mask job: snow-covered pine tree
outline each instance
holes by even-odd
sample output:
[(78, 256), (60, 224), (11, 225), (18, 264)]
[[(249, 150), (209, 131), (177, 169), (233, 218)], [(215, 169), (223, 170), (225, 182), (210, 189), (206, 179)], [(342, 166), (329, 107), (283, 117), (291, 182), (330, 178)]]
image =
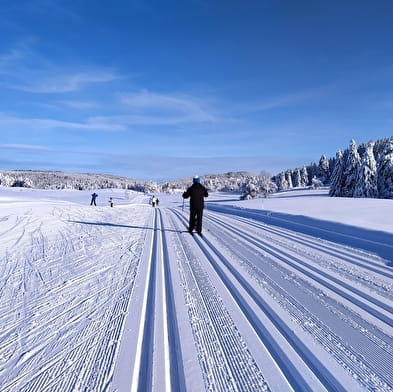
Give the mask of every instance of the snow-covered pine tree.
[(391, 138), (386, 140), (385, 145), (383, 151), (378, 160), (377, 164), (378, 182), (377, 180), (378, 187), (378, 191), (379, 197), (389, 199), (393, 198), (393, 138)]
[(286, 189), (292, 189), (293, 187), (292, 178), (292, 174), (291, 170), (287, 170), (285, 173), (285, 177), (288, 184), (288, 188)]
[(358, 170), (360, 165), (360, 157), (357, 148), (356, 142), (352, 139), (349, 147), (344, 154), (345, 158), (345, 167), (343, 177), (344, 175), (344, 185), (343, 189), (342, 196), (347, 197), (353, 197), (354, 192), (356, 183), (357, 175)]
[(10, 175), (2, 173), (0, 173), (0, 185), (7, 187), (11, 187), (14, 181), (14, 180)]
[(318, 173), (317, 177), (323, 182), (321, 183), (327, 184), (330, 180), (330, 172), (329, 161), (325, 155), (322, 155), (319, 162), (318, 167)]
[(277, 188), (276, 184), (272, 181), (272, 177), (269, 172), (263, 171), (259, 174), (258, 183), (259, 193), (261, 193), (265, 198), (270, 194), (276, 191), (278, 189)]
[(243, 200), (247, 200), (255, 198), (258, 196), (258, 182), (257, 178), (253, 177), (250, 177), (242, 186), (240, 199)]
[(311, 163), (307, 168), (309, 181), (310, 185), (313, 177), (318, 177), (319, 173), (318, 165), (314, 163)]
[(343, 187), (344, 183), (343, 179), (344, 167), (344, 161), (343, 154), (341, 150), (338, 150), (336, 154), (335, 164), (333, 170), (333, 172), (331, 176), (331, 183), (329, 193), (330, 196), (338, 197), (342, 196), (343, 192)]
[(375, 159), (373, 150), (374, 144), (373, 142), (368, 142), (361, 158), (361, 163), (358, 171), (354, 194), (354, 197), (373, 198), (378, 197), (377, 178), (377, 167)]
[(285, 172), (280, 172), (276, 177), (276, 183), (279, 191), (286, 190), (288, 189), (288, 183), (285, 176)]
[(296, 187), (300, 187), (302, 186), (301, 181), (301, 175), (299, 167), (294, 170), (293, 179), (293, 186)]
[(318, 189), (323, 186), (323, 185), (322, 181), (318, 178), (314, 176), (312, 179), (311, 184), (311, 188), (314, 189)]
[(332, 172), (334, 168), (335, 164), (335, 159), (334, 157), (330, 157), (329, 160), (330, 175), (332, 175)]
[(308, 186), (309, 182), (309, 178), (307, 168), (308, 167), (304, 166), (301, 171), (301, 186), (305, 187)]

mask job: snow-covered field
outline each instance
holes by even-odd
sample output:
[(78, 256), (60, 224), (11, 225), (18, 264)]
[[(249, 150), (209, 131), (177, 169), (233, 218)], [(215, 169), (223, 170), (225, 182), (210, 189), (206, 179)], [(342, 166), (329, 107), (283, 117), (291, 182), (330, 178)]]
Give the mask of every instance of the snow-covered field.
[[(0, 391), (9, 391), (344, 391), (393, 391), (393, 200), (328, 198), (326, 190), (297, 190), (279, 193), (268, 199), (240, 201), (235, 194), (210, 194), (204, 218), (204, 238), (187, 234), (188, 203), (183, 203), (180, 195), (159, 195), (159, 208), (148, 205), (149, 196), (124, 190), (99, 190), (98, 207), (89, 206), (91, 192), (30, 190), (21, 188), (0, 188)], [(109, 207), (108, 197), (114, 197), (114, 208)]]

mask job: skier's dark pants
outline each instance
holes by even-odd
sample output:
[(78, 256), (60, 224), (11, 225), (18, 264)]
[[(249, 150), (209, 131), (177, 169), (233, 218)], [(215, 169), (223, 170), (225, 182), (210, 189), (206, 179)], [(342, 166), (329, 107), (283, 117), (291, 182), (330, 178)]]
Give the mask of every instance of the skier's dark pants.
[(90, 205), (93, 205), (93, 203), (96, 207), (96, 203), (95, 199), (92, 199)]
[(202, 221), (203, 209), (201, 208), (192, 208), (191, 206), (190, 210), (189, 229), (191, 233), (195, 226), (196, 227), (196, 231), (199, 233), (203, 232), (202, 231)]

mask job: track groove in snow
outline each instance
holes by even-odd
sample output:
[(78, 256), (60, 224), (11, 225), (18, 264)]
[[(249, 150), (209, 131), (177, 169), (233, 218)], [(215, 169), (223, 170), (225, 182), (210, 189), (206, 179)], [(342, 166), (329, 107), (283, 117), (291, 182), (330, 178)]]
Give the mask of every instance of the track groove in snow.
[[(185, 296), (189, 310), (190, 321), (196, 341), (197, 349), (200, 355), (200, 362), (204, 375), (207, 390), (237, 391), (239, 390), (268, 391), (269, 389), (261, 373), (247, 348), (223, 303), (198, 259), (192, 252), (192, 248), (186, 239), (179, 237), (179, 245), (183, 256), (181, 262), (181, 273), (183, 277)], [(180, 232), (182, 227), (178, 225)]]
[[(249, 225), (263, 230), (264, 233), (271, 233), (272, 236), (265, 235), (265, 238), (274, 243), (301, 256), (308, 254), (310, 259), (314, 259), (317, 266), (332, 270), (355, 285), (360, 284), (365, 288), (379, 295), (388, 299), (393, 299), (393, 287), (392, 283), (379, 278), (384, 277), (393, 279), (393, 274), (390, 268), (372, 261), (372, 255), (361, 253), (349, 248), (330, 243), (308, 236), (301, 236), (293, 232), (288, 232), (287, 230), (274, 228), (268, 225), (251, 222), (241, 218), (235, 218), (240, 222), (245, 222)], [(287, 239), (290, 239), (289, 245)], [(345, 261), (348, 263), (341, 263)]]
[[(273, 245), (271, 240), (260, 240), (253, 234), (248, 233), (242, 234), (237, 234), (250, 243), (255, 245), (263, 251), (291, 266), (300, 272), (310, 277), (314, 280), (336, 292), (369, 312), (392, 327), (393, 321), (390, 316), (393, 311), (393, 307), (389, 303), (385, 303), (382, 299), (375, 298), (371, 295), (361, 290), (354, 287), (330, 273), (322, 270), (320, 260), (318, 267), (312, 263), (303, 259), (293, 255), (291, 251), (288, 252), (287, 247), (282, 245), (280, 247)], [(236, 230), (233, 225), (233, 230)]]
[[(357, 315), (355, 311), (344, 307), (340, 304), (333, 301), (321, 291), (317, 291), (305, 281), (298, 278), (297, 286), (303, 290), (308, 286), (310, 291), (303, 298), (309, 307), (310, 294), (318, 301), (318, 305), (314, 305), (314, 312), (318, 310), (317, 317), (314, 316), (298, 303), (298, 311), (291, 310), (289, 306), (293, 307), (302, 296), (298, 291), (294, 297), (288, 297), (288, 293), (282, 292), (286, 282), (274, 282), (263, 272), (267, 266), (262, 269), (260, 261), (264, 259), (269, 262), (270, 257), (282, 274), (286, 273), (285, 281), (290, 282), (295, 282), (295, 275), (291, 272), (285, 272), (279, 261), (283, 261), (287, 264), (288, 260), (282, 256), (285, 252), (281, 248), (278, 255), (276, 247), (270, 252), (268, 246), (261, 238), (257, 239), (250, 232), (229, 223), (230, 219), (214, 219), (210, 213), (210, 220), (219, 223), (214, 231), (221, 230), (220, 237), (223, 243), (228, 244), (230, 237), (241, 237), (241, 240), (252, 243), (264, 251), (257, 259), (250, 254), (248, 260), (245, 256), (249, 250), (245, 247), (237, 254), (242, 263), (247, 266), (250, 273), (267, 291), (271, 291), (274, 298), (281, 298), (280, 301), (295, 319), (297, 323), (310, 331), (318, 341), (323, 338), (322, 344), (330, 352), (355, 376), (366, 385), (370, 378), (382, 390), (391, 390), (390, 386), (393, 381), (391, 369), (392, 358), (392, 336), (388, 335)], [(346, 337), (351, 341), (351, 347), (333, 334), (335, 328), (339, 329), (341, 336), (345, 330), (344, 325), (337, 320), (325, 317), (331, 324), (325, 327), (321, 323), (324, 317), (319, 307), (322, 303), (321, 298), (325, 298), (330, 311), (334, 310), (338, 314), (349, 324)], [(296, 269), (309, 277), (321, 284), (320, 278), (315, 279), (315, 275), (301, 269)], [(227, 238), (223, 235), (222, 227), (228, 227), (230, 234)], [(367, 339), (362, 339), (359, 344), (356, 339), (358, 333), (364, 334)], [(326, 286), (342, 294), (336, 287), (322, 282)], [(352, 298), (352, 303), (359, 305), (359, 301)], [(358, 347), (359, 352), (354, 351), (352, 346)], [(363, 364), (363, 358), (367, 358), (367, 364)], [(379, 370), (379, 375), (374, 372), (373, 368)], [(390, 326), (389, 317), (385, 319)], [(368, 312), (369, 306), (363, 306)], [(231, 252), (236, 253), (234, 247)], [(256, 260), (250, 263), (249, 259)], [(373, 308), (370, 313), (374, 314)], [(273, 260), (275, 257), (279, 262)], [(352, 318), (347, 316), (352, 314)]]
[[(17, 250), (14, 256), (3, 259), (9, 263), (17, 260), (13, 267), (2, 268), (5, 274), (3, 293), (16, 293), (8, 296), (9, 300), (0, 303), (0, 323), (8, 327), (1, 335), (0, 360), (2, 364), (0, 371), (1, 391), (50, 391), (54, 388), (64, 391), (71, 391), (80, 389), (101, 390), (110, 380), (125, 309), (130, 297), (142, 247), (145, 230), (140, 230), (139, 234), (122, 243), (112, 241), (113, 232), (105, 233), (93, 222), (82, 222), (76, 226), (71, 222), (64, 221), (64, 231), (68, 232), (68, 224), (77, 229), (78, 234), (54, 237), (56, 242), (51, 242), (47, 234), (41, 231), (40, 226), (30, 231), (23, 230), (20, 238), (30, 236), (30, 244), (24, 252)], [(139, 219), (142, 227), (144, 218), (142, 213)], [(100, 246), (97, 250), (97, 240)]]
[[(28, 203), (0, 217), (7, 230), (0, 229), (0, 241), (6, 245), (0, 249), (0, 389), (5, 392), (36, 391), (202, 391), (368, 391), (393, 392), (393, 273), (389, 263), (374, 254), (283, 227), (249, 218), (255, 215), (224, 207), (222, 212), (206, 211), (204, 219), (204, 238), (186, 233), (188, 214), (180, 209), (139, 204), (92, 208), (64, 203), (46, 207), (45, 203)], [(136, 195), (134, 199), (143, 202), (143, 195)], [(384, 243), (385, 254), (390, 245)]]

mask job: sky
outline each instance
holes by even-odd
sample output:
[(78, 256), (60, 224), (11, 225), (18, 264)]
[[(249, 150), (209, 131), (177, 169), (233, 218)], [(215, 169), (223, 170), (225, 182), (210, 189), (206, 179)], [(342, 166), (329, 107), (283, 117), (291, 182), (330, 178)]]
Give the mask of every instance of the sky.
[(115, 174), (141, 180), (165, 180), (244, 170), (257, 174), (263, 170), (272, 174), (318, 161), (322, 154), (333, 158), (338, 149), (345, 149), (352, 138), (359, 144), (393, 135), (393, 1), (246, 0), (242, 1), (228, 0), (67, 0), (15, 0), (1, 3), (0, 14), (0, 169), (32, 169)]

